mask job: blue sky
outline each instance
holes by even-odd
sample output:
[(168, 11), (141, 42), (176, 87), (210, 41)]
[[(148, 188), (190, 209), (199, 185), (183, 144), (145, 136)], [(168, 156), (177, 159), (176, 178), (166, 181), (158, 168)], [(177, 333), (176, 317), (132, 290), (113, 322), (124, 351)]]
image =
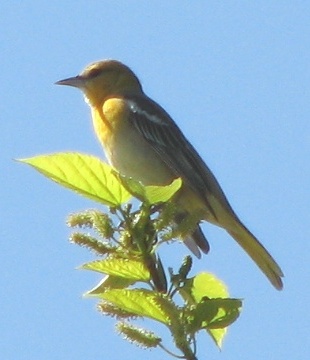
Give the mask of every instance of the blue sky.
[[(231, 328), (220, 353), (204, 333), (199, 338), (199, 359), (309, 359), (310, 318), (307, 309), (310, 299), (309, 183), (310, 133), (310, 70), (310, 3), (306, 1), (84, 1), (27, 1), (16, 4), (5, 0), (0, 3), (1, 133), (0, 179), (1, 249), (0, 256), (1, 270), (0, 354), (4, 360), (49, 359), (118, 359), (125, 354), (128, 360), (146, 356), (153, 360), (167, 358), (160, 350), (145, 352), (123, 341), (113, 330), (113, 321), (96, 313), (94, 301), (80, 298), (82, 293), (93, 286), (98, 279), (95, 274), (74, 270), (77, 266), (93, 258), (87, 251), (71, 245), (67, 241), (70, 231), (65, 224), (66, 215), (72, 212), (98, 206), (48, 181), (31, 169), (11, 160), (38, 154), (69, 150), (104, 156), (92, 130), (89, 109), (76, 89), (53, 86), (54, 81), (76, 75), (87, 63), (106, 58), (118, 59), (130, 66), (141, 79), (146, 93), (162, 105), (172, 116), (214, 172), (239, 216), (264, 244), (281, 265), (286, 276), (282, 293), (274, 290), (249, 259), (224, 231), (207, 224), (203, 228), (211, 243), (211, 253), (195, 264), (194, 272), (205, 270), (215, 273), (227, 283), (232, 296), (244, 298), (244, 308), (241, 317)], [(187, 252), (184, 246), (175, 244), (163, 249), (163, 257), (176, 265)]]

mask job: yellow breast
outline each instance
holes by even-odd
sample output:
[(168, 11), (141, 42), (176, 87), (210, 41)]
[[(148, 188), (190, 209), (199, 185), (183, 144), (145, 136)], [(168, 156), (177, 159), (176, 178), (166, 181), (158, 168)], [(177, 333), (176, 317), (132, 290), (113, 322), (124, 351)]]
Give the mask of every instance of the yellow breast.
[(99, 139), (105, 150), (106, 156), (111, 164), (121, 173), (142, 182), (146, 185), (163, 185), (168, 184), (176, 177), (143, 136), (133, 125), (129, 119), (130, 110), (127, 104), (123, 99), (116, 98), (112, 98), (105, 101), (102, 108), (93, 108), (92, 112), (94, 128)]
[[(147, 141), (132, 124), (129, 119), (129, 115), (130, 111), (125, 101), (117, 98), (113, 98), (106, 101), (101, 108), (93, 108), (92, 112), (94, 129), (105, 151), (106, 156), (110, 164), (122, 174), (140, 181), (146, 185), (166, 185), (171, 183), (173, 179), (177, 177)], [(179, 205), (183, 208), (197, 211), (200, 215), (200, 210), (205, 211), (205, 206), (203, 201), (189, 188), (183, 188), (179, 197)]]

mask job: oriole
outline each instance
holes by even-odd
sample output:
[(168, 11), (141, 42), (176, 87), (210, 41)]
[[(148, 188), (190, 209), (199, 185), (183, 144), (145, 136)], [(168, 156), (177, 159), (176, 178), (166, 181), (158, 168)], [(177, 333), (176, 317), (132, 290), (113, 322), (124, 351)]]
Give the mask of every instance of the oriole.
[(93, 123), (96, 134), (104, 148), (108, 160), (114, 168), (124, 175), (140, 181), (145, 185), (168, 185), (174, 178), (181, 177), (183, 182), (177, 201), (179, 211), (175, 222), (180, 223), (190, 214), (195, 213), (200, 214), (197, 224), (197, 228), (183, 240), (196, 255), (200, 256), (199, 248), (204, 252), (208, 252), (209, 246), (199, 226), (199, 220), (205, 220), (225, 229), (249, 255), (277, 289), (283, 289), (282, 278), (283, 274), (279, 266), (268, 252), (249, 230), (245, 227), (234, 212), (218, 182), (208, 167), (166, 111), (159, 105), (144, 94), (140, 81), (130, 68), (115, 60), (104, 60), (92, 64), (86, 67), (80, 75), (59, 81), (55, 84), (73, 86), (83, 91), (86, 100), (91, 108)]

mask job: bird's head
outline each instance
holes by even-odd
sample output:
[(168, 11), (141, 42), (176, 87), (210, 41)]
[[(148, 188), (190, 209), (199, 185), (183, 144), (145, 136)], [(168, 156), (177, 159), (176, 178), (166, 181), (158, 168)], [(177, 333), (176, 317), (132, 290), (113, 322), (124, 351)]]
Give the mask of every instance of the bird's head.
[(79, 75), (56, 82), (57, 85), (66, 85), (76, 87), (83, 91), (87, 101), (93, 106), (97, 106), (103, 103), (105, 99), (114, 96), (121, 96), (127, 93), (142, 93), (142, 87), (138, 79), (130, 68), (118, 61), (114, 60), (105, 60), (93, 63), (87, 66)]

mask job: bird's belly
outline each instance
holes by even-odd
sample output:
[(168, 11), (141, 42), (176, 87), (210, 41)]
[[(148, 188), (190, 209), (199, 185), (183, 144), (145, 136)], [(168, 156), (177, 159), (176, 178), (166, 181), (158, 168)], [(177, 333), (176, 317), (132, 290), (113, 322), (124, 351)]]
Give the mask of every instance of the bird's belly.
[(168, 185), (176, 177), (159, 156), (140, 134), (134, 129), (128, 129), (121, 130), (111, 138), (106, 147), (106, 155), (111, 165), (117, 169), (122, 174), (126, 176), (131, 177), (141, 182), (146, 185)]
[(177, 177), (161, 158), (138, 130), (128, 121), (128, 107), (126, 103), (120, 99), (114, 98), (105, 101), (102, 110), (93, 108), (93, 122), (95, 131), (104, 148), (106, 156), (110, 164), (118, 171), (122, 174), (141, 182), (146, 185), (166, 185), (171, 183), (173, 179)]

